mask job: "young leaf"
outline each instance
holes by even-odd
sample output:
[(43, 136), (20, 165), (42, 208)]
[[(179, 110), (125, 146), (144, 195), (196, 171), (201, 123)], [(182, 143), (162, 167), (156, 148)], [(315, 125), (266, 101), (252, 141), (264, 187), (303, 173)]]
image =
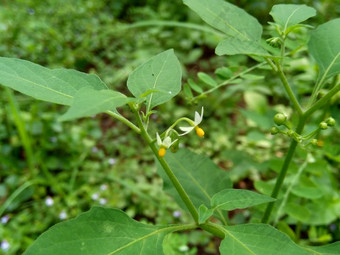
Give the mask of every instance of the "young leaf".
[[(231, 182), (227, 172), (223, 171), (208, 158), (195, 153), (183, 148), (178, 150), (176, 153), (167, 153), (164, 158), (185, 190), (196, 207), (197, 208), (203, 204), (209, 207), (213, 195), (222, 190), (231, 187)], [(175, 198), (177, 202), (185, 208), (184, 204), (167, 176), (164, 172), (160, 164), (158, 164), (158, 171), (162, 178), (164, 183), (164, 189), (170, 193)]]
[(188, 82), (188, 83), (191, 88), (192, 89), (198, 93), (202, 94), (201, 93), (203, 92), (202, 88), (191, 79), (189, 78), (187, 82)]
[(121, 210), (95, 207), (89, 211), (80, 215), (74, 219), (57, 224), (41, 235), (27, 250), (23, 255), (44, 255), (48, 254), (59, 255), (69, 255), (92, 254), (101, 255), (118, 254), (123, 255), (138, 254), (142, 255), (159, 254), (163, 254), (162, 244), (164, 236), (168, 233), (174, 230), (174, 227), (168, 226), (157, 226), (142, 224), (130, 218)]
[(219, 192), (212, 197), (211, 203), (211, 207), (215, 209), (219, 208), (224, 210), (228, 210), (228, 211), (236, 209), (241, 209), (260, 204), (275, 201), (275, 199), (249, 190), (235, 189), (226, 189)]
[(181, 67), (179, 62), (172, 49), (161, 53), (155, 56), (140, 66), (131, 73), (128, 79), (127, 84), (129, 90), (135, 97), (139, 97), (148, 91), (157, 91), (147, 95), (146, 100), (147, 106), (151, 109), (156, 106), (164, 103), (168, 101), (173, 97), (178, 94), (181, 88)]
[(233, 73), (229, 68), (225, 67), (220, 67), (222, 68), (217, 68), (215, 72), (215, 74), (222, 78), (223, 79), (228, 79), (232, 77)]
[(220, 56), (223, 55), (229, 55), (244, 54), (249, 55), (264, 56), (271, 57), (271, 54), (266, 51), (261, 45), (259, 42), (255, 41), (250, 41), (244, 40), (237, 38), (229, 37), (224, 40), (220, 42), (217, 46), (215, 50), (215, 53)]
[(199, 220), (198, 221), (199, 224), (202, 224), (213, 215), (214, 211), (215, 210), (207, 208), (203, 203), (198, 209)]
[(300, 255), (311, 255), (311, 253), (305, 250), (301, 247), (296, 244), (287, 236), (281, 232), (277, 230), (271, 226), (264, 224), (244, 224), (246, 225), (228, 226), (224, 227), (226, 236), (222, 241), (220, 247), (220, 251), (221, 255), (250, 255), (261, 254)]
[(71, 105), (75, 94), (80, 89), (86, 87), (96, 90), (109, 89), (96, 75), (82, 73), (74, 70), (60, 69), (49, 69), (25, 60), (10, 58), (0, 57), (0, 84), (11, 88), (29, 96), (42, 100), (65, 105)]
[(85, 88), (81, 89), (75, 94), (74, 99), (72, 105), (66, 113), (59, 118), (60, 122), (61, 121), (69, 120), (82, 117), (87, 117), (103, 112), (107, 110), (114, 110), (115, 108), (123, 105), (136, 99), (133, 98), (129, 98), (122, 94), (118, 92), (110, 90), (100, 90), (100, 91), (85, 87)]
[(324, 81), (324, 80), (336, 74), (340, 73), (340, 18), (329, 21), (321, 25), (315, 30), (312, 33), (308, 44), (308, 48), (310, 53), (314, 58), (319, 66), (320, 72), (318, 77)]
[(316, 10), (313, 8), (305, 5), (287, 4), (277, 4), (279, 5), (274, 5), (270, 13), (274, 20), (278, 25), (280, 25), (283, 31), (287, 31), (285, 30), (290, 27), (298, 24), (316, 15)]
[(261, 37), (262, 31), (262, 27), (258, 21), (254, 17), (250, 15), (242, 9), (223, 0), (184, 0), (184, 4), (188, 6), (200, 16), (206, 23), (232, 37), (247, 41), (259, 41)]
[(207, 74), (203, 72), (198, 72), (198, 78), (206, 84), (212, 87), (216, 87), (218, 85), (216, 81), (210, 76)]

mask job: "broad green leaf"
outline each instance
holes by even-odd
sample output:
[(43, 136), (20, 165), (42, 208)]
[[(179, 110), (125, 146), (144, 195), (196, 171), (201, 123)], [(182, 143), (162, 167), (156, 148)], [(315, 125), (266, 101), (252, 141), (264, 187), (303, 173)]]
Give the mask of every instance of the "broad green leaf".
[(60, 69), (49, 69), (25, 60), (10, 58), (0, 57), (0, 84), (11, 88), (29, 96), (42, 100), (65, 105), (71, 105), (76, 92), (82, 88), (87, 87), (97, 90), (108, 89), (108, 87), (95, 75), (82, 73), (74, 70)]
[(271, 11), (270, 10), (270, 14), (273, 18), (276, 24), (280, 25), (282, 29), (282, 31), (286, 31), (286, 29), (290, 27), (298, 24), (316, 15), (316, 10), (313, 8), (305, 5), (287, 4), (277, 4), (279, 5), (274, 5)]
[(123, 255), (139, 254), (140, 255), (163, 254), (162, 245), (163, 239), (166, 234), (174, 230), (174, 227), (168, 226), (157, 226), (142, 224), (130, 218), (121, 210), (95, 207), (89, 211), (80, 215), (74, 219), (57, 224), (41, 235), (27, 250), (23, 255), (44, 255), (48, 254), (59, 255), (81, 255), (85, 254), (106, 255), (116, 254)]
[[(220, 168), (207, 157), (195, 153), (183, 148), (174, 153), (168, 152), (164, 158), (185, 190), (196, 207), (197, 208), (203, 204), (207, 206), (210, 206), (213, 195), (222, 190), (231, 187), (231, 182), (228, 173)], [(164, 185), (164, 189), (170, 193), (183, 208), (185, 207), (174, 187), (165, 173), (160, 164), (158, 164), (158, 171), (163, 179)]]
[(220, 67), (222, 68), (217, 68), (215, 72), (215, 74), (219, 76), (223, 79), (228, 79), (232, 77), (233, 73), (229, 68), (225, 67)]
[(220, 247), (220, 251), (221, 255), (258, 255), (267, 254), (290, 255), (310, 255), (311, 253), (305, 250), (301, 247), (296, 244), (287, 236), (281, 232), (271, 226), (264, 224), (244, 224), (246, 225), (229, 226), (225, 228), (225, 232), (226, 236), (222, 241)]
[(203, 89), (191, 79), (189, 77), (188, 82), (188, 83), (191, 88), (192, 89), (198, 93), (200, 93), (200, 95), (203, 91)]
[(211, 209), (206, 208), (204, 205), (199, 208), (199, 223), (202, 223), (208, 219), (212, 215), (215, 210), (220, 209), (229, 211), (237, 209), (241, 209), (261, 204), (270, 202), (275, 201), (275, 199), (252, 191), (239, 189), (226, 189), (217, 193), (212, 197), (211, 202)]
[(313, 254), (318, 255), (340, 255), (340, 243), (339, 241), (331, 244), (320, 246), (309, 246), (308, 249), (314, 251)]
[(271, 57), (271, 54), (266, 51), (261, 45), (260, 43), (256, 41), (252, 41), (244, 40), (237, 38), (229, 37), (224, 40), (220, 42), (217, 46), (215, 50), (215, 53), (220, 56), (223, 55), (231, 55), (242, 54), (251, 55), (262, 56)]
[(258, 21), (254, 17), (250, 15), (242, 9), (223, 0), (184, 0), (184, 4), (188, 6), (200, 16), (206, 23), (232, 37), (247, 41), (259, 41), (261, 37), (262, 31), (262, 27)]
[(310, 53), (314, 58), (319, 66), (319, 79), (321, 79), (321, 83), (326, 79), (332, 76), (340, 73), (340, 18), (329, 21), (321, 25), (315, 30), (311, 34), (310, 40), (308, 44), (308, 48)]
[(115, 110), (115, 108), (123, 105), (136, 99), (133, 98), (129, 98), (122, 94), (118, 92), (110, 90), (100, 90), (100, 91), (85, 87), (85, 88), (81, 89), (75, 94), (74, 99), (72, 105), (66, 113), (59, 118), (60, 122), (61, 121), (69, 120), (82, 117), (87, 117), (109, 110)]
[(155, 56), (134, 70), (129, 76), (127, 83), (128, 88), (135, 97), (140, 97), (148, 91), (154, 91), (147, 96), (146, 99), (147, 104), (150, 109), (156, 106), (164, 103), (168, 101), (173, 97), (178, 94), (181, 88), (181, 67), (179, 62), (172, 49), (161, 53)]
[(198, 78), (206, 84), (212, 87), (216, 87), (218, 85), (216, 81), (210, 76), (207, 74), (203, 72), (198, 72), (197, 77), (198, 75)]

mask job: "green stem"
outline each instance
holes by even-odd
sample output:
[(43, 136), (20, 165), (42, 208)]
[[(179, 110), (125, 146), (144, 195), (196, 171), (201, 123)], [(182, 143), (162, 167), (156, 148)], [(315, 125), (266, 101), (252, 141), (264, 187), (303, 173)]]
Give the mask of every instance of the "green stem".
[(141, 132), (141, 130), (131, 122), (129, 120), (122, 116), (114, 112), (110, 111), (108, 111), (104, 112), (113, 117), (114, 117), (114, 118), (119, 120), (128, 126), (138, 134), (142, 133)]
[[(274, 188), (272, 192), (271, 196), (276, 199), (282, 186), (291, 161), (295, 152), (298, 142), (295, 140), (291, 140), (290, 146), (287, 153), (280, 172), (275, 184)], [(264, 214), (262, 219), (262, 223), (268, 223), (270, 216), (274, 206), (275, 202), (267, 203), (267, 207)], [(303, 116), (301, 117), (300, 117), (296, 131), (297, 134), (301, 134), (303, 130), (304, 126), (306, 122), (306, 118)]]
[(180, 196), (182, 200), (188, 209), (190, 213), (194, 219), (197, 224), (198, 220), (198, 214), (197, 210), (188, 195), (179, 181), (172, 171), (167, 163), (163, 158), (158, 155), (158, 151), (152, 139), (149, 135), (146, 130), (139, 114), (135, 108), (131, 105), (130, 106), (132, 110), (135, 114), (139, 128), (141, 132), (140, 133), (141, 135), (147, 143), (153, 152), (155, 156), (163, 168), (172, 183)]
[(211, 222), (209, 222), (199, 225), (201, 228), (214, 235), (223, 239), (225, 238), (225, 230), (222, 226)]
[(266, 64), (267, 62), (268, 61), (264, 61), (241, 72), (233, 76), (227, 80), (210, 89), (191, 99), (192, 101), (202, 96), (210, 93), (224, 86), (229, 84), (234, 80), (239, 77), (254, 70), (255, 69), (260, 67)]
[(278, 63), (276, 64), (277, 68), (280, 79), (281, 80), (284, 87), (289, 98), (293, 104), (293, 106), (297, 112), (299, 116), (302, 116), (303, 112), (303, 111), (291, 88), (288, 82), (280, 64)]

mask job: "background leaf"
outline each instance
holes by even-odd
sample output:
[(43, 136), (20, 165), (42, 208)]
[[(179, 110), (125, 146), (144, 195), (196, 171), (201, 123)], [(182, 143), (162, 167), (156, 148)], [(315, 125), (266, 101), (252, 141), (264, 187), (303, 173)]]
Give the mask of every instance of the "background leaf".
[(121, 106), (131, 101), (136, 100), (133, 98), (129, 98), (122, 94), (118, 92), (110, 90), (100, 90), (100, 91), (89, 88), (83, 88), (78, 91), (75, 95), (72, 105), (66, 113), (59, 118), (60, 121), (64, 121), (82, 117), (87, 117), (103, 112), (107, 110), (113, 110), (117, 107)]
[(259, 41), (261, 37), (262, 31), (262, 27), (258, 21), (254, 17), (250, 15), (246, 12), (238, 7), (225, 1), (221, 0), (184, 0), (184, 4), (188, 6), (200, 16), (206, 23), (230, 36), (238, 38), (242, 40), (251, 41)]
[(0, 57), (0, 83), (3, 85), (11, 88), (29, 96), (42, 100), (65, 105), (71, 105), (73, 97), (80, 88), (88, 87), (96, 90), (107, 89), (109, 88), (95, 75), (82, 73), (74, 70), (60, 69), (49, 69), (25, 60), (10, 58)]
[(289, 27), (300, 23), (316, 15), (316, 10), (313, 8), (305, 5), (287, 4), (277, 4), (279, 5), (274, 5), (270, 13), (276, 23), (280, 25), (284, 31)]
[(339, 241), (331, 244), (320, 246), (313, 246), (307, 247), (311, 250), (315, 251), (317, 255), (339, 255), (340, 253), (340, 243)]
[(311, 34), (310, 40), (308, 44), (308, 48), (310, 53), (314, 58), (319, 66), (320, 71), (319, 78), (323, 77), (325, 79), (334, 75), (340, 73), (340, 18), (329, 21), (321, 25), (315, 30)]
[[(208, 158), (197, 154), (186, 149), (180, 149), (175, 153), (168, 153), (165, 155), (165, 159), (194, 204), (197, 208), (202, 204), (209, 206), (212, 198), (214, 194), (224, 189), (231, 187), (231, 182), (227, 172), (222, 170)], [(170, 193), (183, 208), (186, 208), (177, 193), (170, 181), (163, 170), (160, 164), (158, 164), (158, 171), (164, 182), (164, 189)]]
[(222, 241), (220, 247), (221, 255), (240, 255), (269, 254), (292, 255), (290, 254), (299, 255), (304, 255), (311, 254), (294, 243), (289, 237), (277, 230), (271, 226), (264, 224), (244, 224), (246, 225), (229, 226), (225, 228), (226, 237)]
[(128, 88), (135, 97), (139, 97), (150, 90), (157, 91), (147, 95), (147, 105), (151, 108), (166, 102), (179, 93), (181, 86), (181, 67), (179, 62), (172, 49), (161, 53), (155, 56), (140, 66), (130, 74), (127, 83)]
[(89, 211), (80, 215), (76, 218), (62, 223), (57, 224), (41, 235), (23, 255), (44, 255), (48, 254), (59, 255), (74, 255), (89, 254), (104, 255), (113, 254), (126, 255), (137, 254), (142, 255), (159, 254), (163, 254), (162, 245), (164, 235), (174, 229), (166, 226), (160, 227), (140, 223), (128, 217), (125, 213), (119, 210), (95, 207)]

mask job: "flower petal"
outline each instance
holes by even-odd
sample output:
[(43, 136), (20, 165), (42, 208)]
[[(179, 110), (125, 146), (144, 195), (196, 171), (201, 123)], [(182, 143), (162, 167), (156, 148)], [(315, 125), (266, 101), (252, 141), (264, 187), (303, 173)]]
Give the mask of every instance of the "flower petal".
[(163, 141), (162, 145), (163, 145), (167, 148), (169, 148), (171, 144), (171, 138), (170, 137), (166, 137)]
[(162, 142), (160, 137), (158, 133), (156, 133), (157, 143), (159, 146), (162, 145)]
[(185, 132), (189, 132), (195, 128), (193, 127), (179, 127), (180, 130)]
[(197, 111), (195, 111), (195, 115), (194, 122), (196, 126), (202, 122), (204, 109), (203, 108), (202, 106), (201, 113), (201, 117)]

